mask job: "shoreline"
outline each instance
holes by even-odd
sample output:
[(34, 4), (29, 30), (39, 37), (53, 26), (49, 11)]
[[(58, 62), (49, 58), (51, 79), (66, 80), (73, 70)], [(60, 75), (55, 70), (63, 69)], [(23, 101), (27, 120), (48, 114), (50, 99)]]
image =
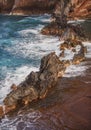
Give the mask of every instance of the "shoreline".
[[(67, 112), (68, 116), (70, 113), (69, 113), (70, 109), (71, 109), (72, 112), (72, 109), (70, 107), (74, 107), (74, 103), (73, 103), (74, 102), (73, 100), (71, 101), (72, 103), (71, 106), (69, 106), (69, 102), (68, 102), (67, 107), (68, 107), (68, 110), (63, 110), (63, 112), (65, 112), (66, 113)], [(70, 91), (74, 91), (72, 92), (72, 96), (75, 97), (75, 96), (73, 96), (76, 89), (76, 88), (74, 88), (71, 90)], [(78, 121), (81, 121), (80, 118), (76, 118), (80, 120), (77, 120), (77, 123)], [(68, 91), (69, 94), (69, 90), (66, 90), (66, 93)], [(79, 100), (77, 102), (79, 106)], [(70, 118), (70, 116), (69, 117), (67, 117), (68, 120)], [(87, 128), (87, 126), (86, 127), (85, 126), (83, 126), (83, 129), (84, 127)], [(53, 109), (57, 109), (55, 107)], [(74, 116), (73, 116), (73, 120), (74, 120)], [(79, 98), (79, 95), (77, 99)], [(43, 101), (45, 98), (43, 98)], [(77, 100), (74, 98), (74, 100)], [(73, 115), (74, 115), (74, 112), (73, 112)], [(69, 123), (67, 127), (69, 126)], [(72, 83), (74, 85), (74, 83)], [(41, 101), (42, 99), (40, 99)], [(78, 107), (79, 110), (79, 107)], [(85, 125), (85, 124), (82, 124)], [(82, 128), (81, 126), (80, 127)], [(88, 92), (88, 90), (87, 91)], [(65, 106), (63, 105), (65, 107)], [(72, 125), (70, 124), (70, 125)], [(65, 81), (65, 80), (64, 80)], [(64, 83), (65, 83), (65, 82)], [(68, 88), (67, 88), (68, 89)], [(53, 90), (54, 91), (54, 90)], [(64, 90), (63, 90), (64, 91)], [(78, 91), (78, 90), (77, 90)], [(83, 91), (83, 90), (82, 91)], [(85, 90), (84, 90), (85, 91)], [(62, 94), (62, 93), (61, 93)], [(64, 95), (65, 96), (65, 95)], [(83, 95), (82, 95), (83, 96)], [(87, 95), (86, 96), (87, 96)], [(88, 95), (89, 96), (89, 95)], [(51, 97), (50, 97), (51, 98)], [(86, 99), (87, 100), (87, 99)], [(77, 104), (76, 104), (77, 105)], [(66, 109), (66, 108), (65, 108)], [(84, 108), (85, 109), (85, 108)], [(84, 110), (85, 111), (85, 110)], [(68, 114), (69, 113), (69, 114)], [(83, 121), (83, 120), (82, 121)], [(75, 122), (75, 121), (74, 121)], [(66, 122), (67, 123), (67, 122)], [(67, 125), (67, 124), (66, 124)]]

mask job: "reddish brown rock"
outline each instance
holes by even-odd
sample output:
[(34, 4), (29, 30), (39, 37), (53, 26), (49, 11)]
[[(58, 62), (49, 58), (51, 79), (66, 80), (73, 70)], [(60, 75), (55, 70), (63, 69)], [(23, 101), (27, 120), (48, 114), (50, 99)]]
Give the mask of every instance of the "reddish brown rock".
[[(63, 12), (60, 10), (60, 5), (62, 8), (61, 9), (65, 7), (62, 7), (64, 5), (63, 2), (65, 0), (60, 1), (56, 0), (0, 0), (0, 13), (8, 13), (17, 14), (26, 15), (37, 14), (52, 13), (54, 12), (60, 14), (60, 11)], [(67, 16), (68, 17), (72, 19), (77, 18), (91, 18), (91, 1), (89, 0), (71, 0), (67, 5), (64, 10), (64, 11)], [(65, 3), (67, 2), (66, 0)], [(63, 21), (65, 22), (64, 19)]]
[[(48, 128), (48, 130), (51, 126), (53, 130), (57, 129), (60, 130), (67, 130), (65, 129), (72, 130), (90, 130), (91, 128), (91, 87), (91, 83), (87, 85), (87, 84), (81, 81), (82, 80), (87, 79), (84, 77), (85, 78), (81, 77), (82, 78), (77, 77), (72, 79), (71, 78), (61, 79), (63, 80), (59, 81), (58, 86), (57, 84), (59, 91), (60, 89), (59, 95), (57, 91), (57, 99), (61, 94), (61, 98), (56, 100), (58, 100), (60, 101), (53, 104), (55, 105), (52, 105), (46, 108), (41, 108), (40, 110), (42, 113), (42, 117), (37, 121), (41, 123), (42, 125), (42, 120), (44, 120), (46, 128), (47, 126)], [(86, 76), (88, 77), (87, 74)], [(47, 123), (50, 122), (49, 124)]]
[(63, 62), (59, 60), (59, 58), (55, 53), (54, 51), (53, 53), (51, 53), (46, 56), (45, 56), (41, 59), (41, 63), (39, 72), (31, 72), (22, 83), (17, 86), (13, 84), (13, 86), (12, 84), (13, 89), (6, 97), (4, 100), (4, 104), (6, 109), (5, 111), (6, 113), (14, 109), (18, 106), (21, 107), (30, 103), (35, 100), (44, 98), (47, 94), (50, 88), (54, 87), (57, 82), (58, 78), (63, 76), (64, 73), (66, 68), (66, 63)]
[(57, 24), (54, 22), (50, 23), (47, 27), (46, 25), (41, 31), (42, 34), (44, 35), (48, 35), (61, 36), (63, 32), (63, 30), (59, 28)]
[(79, 18), (77, 19), (82, 18), (91, 18), (91, 0), (71, 0), (72, 2), (73, 10), (74, 11), (70, 13), (70, 16), (74, 18)]
[(27, 14), (25, 15), (34, 14), (39, 14), (48, 13), (52, 13), (53, 10), (55, 6), (55, 4), (57, 0), (51, 0), (53, 1), (47, 0), (24, 0), (26, 1), (22, 0), (17, 0), (19, 1), (15, 0), (15, 3), (13, 7), (12, 12), (14, 14)]
[(14, 4), (14, 0), (0, 0), (0, 13), (10, 13)]
[(9, 13), (19, 15), (26, 15), (37, 14), (52, 13), (53, 11), (57, 0), (51, 0), (53, 1), (49, 0), (5, 0), (7, 1), (3, 0), (0, 0), (0, 12), (3, 13)]
[(4, 115), (3, 107), (1, 105), (0, 107), (0, 117), (1, 119)]

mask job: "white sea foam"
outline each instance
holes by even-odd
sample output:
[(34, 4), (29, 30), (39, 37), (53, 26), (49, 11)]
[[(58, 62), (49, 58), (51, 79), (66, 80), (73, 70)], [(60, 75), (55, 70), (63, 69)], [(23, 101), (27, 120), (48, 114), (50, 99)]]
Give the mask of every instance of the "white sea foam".
[(15, 70), (16, 71), (12, 70), (7, 71), (9, 69), (6, 68), (7, 73), (6, 78), (2, 81), (0, 81), (0, 104), (1, 104), (3, 99), (10, 90), (10, 87), (14, 82), (17, 86), (20, 82), (24, 81), (26, 76), (32, 71), (35, 71), (33, 72), (38, 71), (38, 68), (30, 66), (21, 66), (21, 67)]
[(22, 41), (18, 41), (17, 39), (13, 42), (15, 42), (15, 45), (10, 48), (11, 47), (6, 48), (8, 52), (19, 55), (20, 57), (20, 54), (23, 58), (27, 58), (27, 57), (31, 58), (35, 57), (36, 59), (39, 58), (39, 59), (44, 56), (44, 55), (49, 53), (53, 51), (59, 52), (58, 51), (58, 46), (60, 43), (59, 39), (54, 37), (42, 36), (44, 35), (38, 34), (39, 35), (35, 35), (37, 36), (33, 38), (37, 39), (35, 40), (31, 39), (31, 36), (30, 39), (27, 39), (27, 42), (23, 40)]
[(82, 75), (84, 75), (84, 72), (88, 67), (80, 65), (70, 65), (66, 70), (64, 76), (62, 77), (74, 77)]
[(20, 31), (18, 31), (19, 34), (25, 37), (26, 35), (30, 33), (34, 34), (38, 34), (38, 30), (33, 29), (29, 28), (31, 29), (27, 29)]
[[(64, 77), (73, 77), (77, 76), (84, 75), (85, 71), (87, 70), (89, 66), (88, 66), (85, 64), (81, 63), (80, 65), (72, 65), (68, 67), (64, 75)], [(84, 46), (87, 47), (87, 54), (85, 54), (86, 59), (87, 58), (91, 58), (91, 43), (89, 42), (83, 42)], [(78, 50), (79, 52), (80, 46), (77, 46), (76, 50), (77, 48), (77, 52)], [(69, 55), (69, 60), (71, 57), (70, 56), (72, 55)]]
[(70, 23), (79, 23), (80, 22), (81, 23), (85, 21), (84, 19), (79, 19), (81, 20), (78, 19), (76, 20), (71, 20), (67, 22)]
[[(25, 56), (25, 58), (29, 57), (31, 60), (31, 58), (34, 59), (38, 59), (38, 58), (40, 59), (45, 55), (51, 52), (56, 51), (57, 54), (58, 52), (59, 45), (60, 43), (59, 38), (57, 38), (50, 36), (44, 36), (40, 34), (38, 34), (35, 38), (38, 40), (32, 41), (30, 38), (30, 41), (23, 41), (25, 42), (20, 41), (20, 43), (16, 38), (15, 44), (14, 46), (8, 47), (5, 49), (9, 52), (13, 54), (15, 53), (16, 54), (20, 56), (21, 54), (24, 59)], [(16, 85), (23, 81), (28, 74), (32, 71), (36, 71), (39, 69), (32, 66), (31, 67), (31, 63), (29, 66), (22, 66), (18, 68), (15, 70), (9, 70), (8, 68), (4, 68), (4, 71), (8, 73), (6, 73), (6, 78), (2, 81), (0, 83), (1, 84), (0, 87), (0, 103), (2, 103), (2, 101), (7, 94), (10, 90), (10, 87), (14, 82)]]

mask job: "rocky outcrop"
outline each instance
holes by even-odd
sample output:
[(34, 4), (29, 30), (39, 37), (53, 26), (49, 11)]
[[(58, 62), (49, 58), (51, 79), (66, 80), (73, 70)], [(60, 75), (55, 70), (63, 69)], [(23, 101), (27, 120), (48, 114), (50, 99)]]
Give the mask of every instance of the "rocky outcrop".
[(55, 22), (53, 22), (43, 28), (41, 31), (42, 34), (45, 35), (50, 35), (59, 36), (60, 38), (60, 40), (66, 40), (70, 38), (73, 39), (78, 39), (82, 41), (86, 41), (87, 39), (87, 37), (84, 30), (83, 29), (80, 25), (76, 25), (68, 24), (67, 25), (65, 28), (61, 28), (60, 25), (59, 25)]
[(9, 111), (14, 109), (18, 106), (22, 107), (20, 106), (24, 105), (23, 106), (33, 101), (34, 100), (41, 99), (45, 97), (50, 88), (52, 88), (56, 83), (59, 77), (63, 77), (61, 76), (63, 75), (66, 68), (65, 64), (63, 63), (65, 62), (61, 62), (54, 52), (52, 53), (48, 54), (50, 55), (45, 56), (42, 58), (39, 72), (32, 72), (26, 77), (25, 81), (21, 83), (21, 84), (17, 86), (13, 84), (12, 87), (13, 90), (10, 92), (4, 100), (5, 109), (5, 113), (7, 113)]
[(60, 45), (60, 50), (63, 52), (60, 53), (60, 57), (64, 57), (63, 58), (65, 57), (65, 53), (67, 53), (64, 51), (69, 50), (70, 50), (70, 53), (74, 53), (72, 60), (70, 60), (70, 63), (73, 64), (78, 64), (83, 61), (85, 60), (85, 54), (87, 51), (86, 50), (87, 48), (83, 46), (82, 42), (78, 40), (74, 39), (76, 40), (68, 39)]
[[(76, 25), (67, 23), (67, 22), (69, 19), (73, 19), (75, 18), (75, 14), (78, 14), (76, 13), (75, 12), (76, 9), (75, 8), (79, 7), (76, 12), (78, 11), (79, 12), (82, 8), (85, 2), (89, 4), (90, 4), (89, 7), (90, 5), (91, 7), (91, 2), (87, 1), (87, 2), (84, 0), (80, 1), (76, 1), (66, 0), (68, 1), (63, 0), (59, 0), (57, 3), (53, 14), (52, 17), (53, 18), (51, 23), (42, 29), (42, 34), (52, 35), (56, 35), (60, 36), (61, 41), (62, 40), (65, 40), (69, 38), (73, 38), (74, 37), (81, 40), (87, 40), (87, 39), (83, 30), (81, 26), (80, 25)], [(84, 15), (80, 14), (85, 18), (89, 18), (85, 15)], [(89, 16), (91, 16), (90, 14), (90, 10), (89, 12)], [(81, 18), (83, 17), (78, 17)], [(72, 15), (73, 13), (73, 17)], [(85, 6), (84, 7), (85, 9)]]
[(0, 13), (10, 13), (14, 4), (14, 0), (0, 0)]
[(56, 5), (55, 7), (54, 14), (55, 17), (57, 22), (60, 24), (63, 24), (63, 22), (65, 26), (66, 22), (66, 16), (67, 18), (68, 19), (77, 19), (81, 18), (84, 19), (82, 18), (88, 19), (86, 18), (91, 18), (91, 1), (89, 0), (59, 0)]
[(89, 0), (71, 0), (72, 2), (72, 10), (73, 8), (72, 12), (70, 12), (69, 16), (75, 18), (75, 19), (79, 18), (77, 19), (82, 18), (91, 18), (91, 1)]
[(15, 0), (15, 3), (13, 7), (12, 12), (14, 14), (27, 14), (25, 15), (37, 14), (52, 13), (53, 11), (57, 0), (51, 0), (53, 1), (49, 0), (30, 0), (32, 1), (28, 0), (24, 1), (25, 0)]

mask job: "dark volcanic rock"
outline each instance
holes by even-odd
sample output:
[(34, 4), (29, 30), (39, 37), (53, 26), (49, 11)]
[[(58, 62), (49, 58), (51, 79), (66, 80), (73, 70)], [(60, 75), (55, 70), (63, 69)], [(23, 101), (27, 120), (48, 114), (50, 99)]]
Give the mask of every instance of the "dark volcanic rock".
[(63, 77), (62, 76), (66, 68), (65, 64), (59, 60), (59, 59), (54, 52), (42, 58), (41, 62), (40, 71), (38, 72), (31, 72), (27, 77), (24, 82), (23, 82), (19, 85), (17, 87), (14, 85), (13, 85), (15, 89), (12, 89), (14, 90), (10, 92), (4, 100), (4, 105), (6, 106), (6, 110), (7, 112), (11, 110), (10, 109), (12, 110), (12, 108), (15, 109), (18, 104), (19, 107), (19, 105), (21, 106), (29, 103), (30, 102), (39, 98), (44, 98), (46, 95), (48, 90), (54, 86), (55, 86), (56, 83), (59, 77)]
[(44, 97), (44, 94), (47, 89), (48, 91), (48, 88), (50, 88), (56, 84), (58, 77), (62, 77), (66, 68), (63, 63), (64, 62), (61, 62), (57, 56), (56, 57), (55, 53), (52, 53), (47, 56), (48, 57), (45, 56), (41, 61), (40, 71), (39, 76), (39, 82), (38, 80), (39, 84), (39, 89), (41, 89), (40, 92), (40, 96), (41, 98)]

